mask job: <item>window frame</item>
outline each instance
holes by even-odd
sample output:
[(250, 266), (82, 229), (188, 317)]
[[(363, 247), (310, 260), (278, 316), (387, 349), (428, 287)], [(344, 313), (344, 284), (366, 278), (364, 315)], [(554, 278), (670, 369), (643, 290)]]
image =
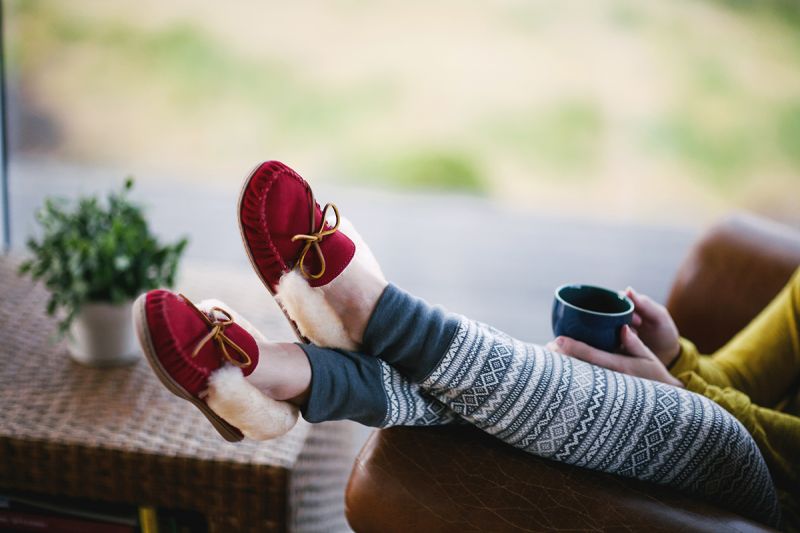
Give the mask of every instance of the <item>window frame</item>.
[(8, 167), (7, 103), (6, 68), (6, 58), (4, 36), (5, 17), (3, 10), (3, 2), (0, 2), (0, 233), (0, 251), (6, 253), (10, 250), (11, 244), (10, 209)]

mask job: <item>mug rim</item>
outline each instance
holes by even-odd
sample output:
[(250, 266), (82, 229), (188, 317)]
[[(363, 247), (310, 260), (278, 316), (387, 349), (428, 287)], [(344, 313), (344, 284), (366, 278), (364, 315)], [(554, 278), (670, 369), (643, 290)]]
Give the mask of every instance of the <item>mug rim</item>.
[[(633, 301), (626, 295), (621, 292), (616, 291), (603, 287), (595, 285), (576, 283), (568, 283), (560, 286), (555, 289), (554, 296), (561, 303), (566, 306), (579, 311), (599, 316), (614, 317), (623, 316), (633, 312), (635, 308)], [(608, 313), (590, 310), (575, 305), (568, 302), (561, 297), (560, 292), (567, 288), (589, 288), (598, 290), (612, 294), (620, 298), (629, 305), (629, 309), (625, 311), (613, 313)]]

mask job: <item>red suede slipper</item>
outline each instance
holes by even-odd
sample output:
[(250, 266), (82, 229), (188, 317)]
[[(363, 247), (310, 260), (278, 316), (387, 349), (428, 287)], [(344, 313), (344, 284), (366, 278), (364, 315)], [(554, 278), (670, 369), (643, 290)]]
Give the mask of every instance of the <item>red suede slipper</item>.
[(250, 334), (234, 322), (228, 312), (220, 308), (213, 308), (211, 317), (200, 310), (185, 297), (163, 290), (154, 290), (140, 296), (134, 303), (134, 319), (139, 340), (148, 361), (158, 378), (171, 392), (198, 407), (222, 436), (228, 441), (235, 442), (243, 439), (242, 433), (215, 413), (201, 397), (206, 389), (210, 375), (227, 361), (240, 368), (245, 376), (253, 372), (258, 363), (259, 351), (256, 342)]
[[(340, 274), (351, 261), (355, 253), (355, 244), (345, 235), (338, 231), (339, 215), (336, 205), (328, 204), (322, 210), (315, 201), (309, 184), (294, 171), (282, 163), (275, 161), (268, 161), (257, 166), (244, 183), (239, 200), (239, 219), (241, 235), (252, 265), (271, 294), (275, 296), (277, 285), (282, 275), (296, 267), (312, 288), (327, 285)], [(334, 227), (324, 221), (330, 210), (334, 213), (336, 220)], [(287, 315), (299, 337), (303, 339), (294, 321)]]

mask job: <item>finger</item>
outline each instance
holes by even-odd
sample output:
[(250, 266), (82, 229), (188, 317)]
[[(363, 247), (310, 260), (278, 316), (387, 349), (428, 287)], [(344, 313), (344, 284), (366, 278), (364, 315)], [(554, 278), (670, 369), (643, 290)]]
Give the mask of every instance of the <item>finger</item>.
[(643, 320), (640, 314), (635, 312), (634, 313), (632, 319), (631, 325), (635, 328), (637, 328), (641, 326), (643, 322)]
[(626, 325), (622, 327), (621, 337), (622, 346), (627, 354), (637, 357), (648, 357), (651, 352), (645, 345), (632, 328)]
[(577, 358), (586, 362), (604, 367), (613, 370), (619, 370), (625, 357), (624, 355), (613, 354), (592, 347), (582, 342), (563, 336), (557, 338), (554, 342), (557, 346), (560, 353)]
[(633, 298), (635, 294), (635, 293), (634, 289), (630, 286), (628, 286), (623, 292), (624, 292), (624, 294), (630, 298)]
[(662, 316), (661, 306), (646, 295), (638, 293), (633, 289), (629, 287), (626, 291), (626, 294), (630, 297), (634, 304), (636, 311), (644, 321), (649, 320), (657, 320)]

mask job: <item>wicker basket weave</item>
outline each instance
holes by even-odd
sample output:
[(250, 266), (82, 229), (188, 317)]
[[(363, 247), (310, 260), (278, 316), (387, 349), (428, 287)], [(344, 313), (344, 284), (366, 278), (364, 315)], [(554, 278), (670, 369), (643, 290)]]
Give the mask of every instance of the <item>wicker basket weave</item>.
[[(161, 386), (144, 361), (127, 368), (99, 369), (84, 367), (70, 360), (63, 343), (53, 343), (56, 322), (44, 315), (47, 292), (16, 275), (17, 261), (0, 257), (0, 465), (0, 488), (201, 511), (207, 517), (210, 531), (284, 531), (290, 529), (291, 512), (289, 484), (311, 426), (302, 420), (288, 435), (268, 442), (225, 443), (195, 407), (171, 395)], [(291, 333), (276, 306), (247, 283), (236, 283), (229, 274), (195, 268), (189, 271), (181, 288), (191, 298), (213, 296), (236, 303), (235, 308), (273, 338), (290, 338)], [(350, 451), (338, 446), (330, 457), (317, 458), (314, 468), (323, 468), (326, 459), (334, 470), (337, 483), (342, 484), (350, 467), (341, 458), (353, 454), (359, 443), (350, 443)], [(342, 486), (323, 486), (331, 503), (315, 527), (344, 523), (341, 517)], [(342, 441), (342, 426), (334, 426), (333, 431), (318, 433), (314, 440), (316, 448), (324, 447), (327, 433), (335, 441)], [(315, 480), (306, 474), (293, 484), (292, 492), (302, 495)], [(227, 280), (215, 293), (198, 293), (198, 288), (214, 286), (217, 279)]]

